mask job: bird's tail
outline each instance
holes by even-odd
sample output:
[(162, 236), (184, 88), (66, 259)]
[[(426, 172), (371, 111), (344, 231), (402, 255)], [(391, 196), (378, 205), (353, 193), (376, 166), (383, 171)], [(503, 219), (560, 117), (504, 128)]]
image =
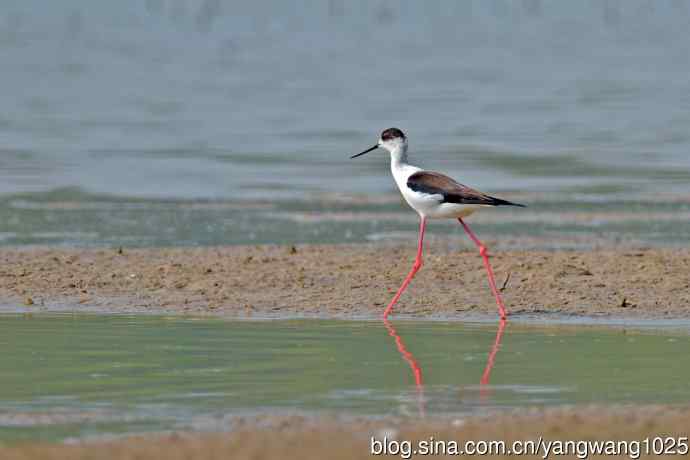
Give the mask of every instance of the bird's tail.
[(527, 207), (526, 205), (512, 202), (505, 200), (493, 197), (493, 201), (491, 204), (495, 206), (513, 206), (525, 208)]

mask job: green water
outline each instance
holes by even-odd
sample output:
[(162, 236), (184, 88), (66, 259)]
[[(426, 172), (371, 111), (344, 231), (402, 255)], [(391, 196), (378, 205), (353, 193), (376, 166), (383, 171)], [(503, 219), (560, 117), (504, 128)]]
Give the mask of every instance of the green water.
[[(0, 441), (49, 440), (159, 430), (232, 430), (233, 416), (260, 413), (330, 413), (371, 416), (390, 415), (410, 416), (459, 415), (518, 407), (586, 403), (669, 403), (690, 401), (690, 337), (686, 331), (666, 332), (567, 326), (532, 327), (510, 323), (500, 332), (497, 325), (401, 321), (387, 329), (383, 323), (327, 320), (236, 321), (155, 316), (77, 315), (5, 315), (0, 324)], [(416, 385), (414, 368), (419, 369), (421, 386)]]
[[(312, 243), (415, 242), (419, 217), (405, 205), (397, 192), (374, 195), (315, 195), (308, 198), (268, 200), (206, 200), (129, 198), (103, 194), (92, 194), (78, 188), (64, 188), (46, 192), (0, 195), (0, 245), (124, 246), (129, 247), (216, 245), (239, 244), (303, 244)], [(604, 245), (687, 246), (690, 242), (690, 204), (686, 197), (668, 197), (662, 204), (656, 195), (644, 197), (621, 197), (619, 192), (581, 192), (569, 191), (564, 194), (536, 194), (520, 197), (530, 207), (516, 210), (502, 209), (472, 216), (471, 223), (484, 240), (494, 241), (494, 248), (590, 248)], [(471, 244), (456, 221), (433, 221), (429, 236), (449, 238), (456, 244)]]

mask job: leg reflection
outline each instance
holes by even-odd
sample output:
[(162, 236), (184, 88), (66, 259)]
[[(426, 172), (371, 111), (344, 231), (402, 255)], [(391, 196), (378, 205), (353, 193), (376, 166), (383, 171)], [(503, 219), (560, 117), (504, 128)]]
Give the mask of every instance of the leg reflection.
[(501, 319), (496, 333), (495, 340), (488, 357), (487, 361), (480, 383), (480, 396), (483, 398), (489, 395), (489, 391), (486, 387), (490, 382), (490, 377), (494, 364), (497, 353), (500, 348), (503, 335), (507, 320)]
[(412, 353), (407, 350), (404, 343), (392, 325), (387, 319), (383, 319), (383, 322), (390, 336), (394, 338), (398, 350), (402, 357), (409, 365), (413, 373), (417, 390), (419, 414), (423, 417), (425, 414), (424, 403), (422, 370)]

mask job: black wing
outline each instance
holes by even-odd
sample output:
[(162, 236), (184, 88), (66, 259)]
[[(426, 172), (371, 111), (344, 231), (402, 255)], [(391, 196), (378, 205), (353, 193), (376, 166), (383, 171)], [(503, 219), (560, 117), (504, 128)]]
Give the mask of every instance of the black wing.
[(411, 175), (407, 181), (407, 185), (411, 190), (423, 193), (443, 196), (443, 203), (471, 204), (475, 204), (495, 206), (511, 206), (526, 207), (524, 205), (507, 201), (499, 198), (493, 197), (461, 184), (442, 174), (428, 171), (420, 171)]

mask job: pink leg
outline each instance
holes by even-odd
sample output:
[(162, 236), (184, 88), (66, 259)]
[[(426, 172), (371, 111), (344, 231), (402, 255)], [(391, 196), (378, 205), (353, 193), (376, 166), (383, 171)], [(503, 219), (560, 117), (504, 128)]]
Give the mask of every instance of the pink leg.
[(387, 319), (388, 316), (404, 291), (407, 287), (416, 273), (422, 267), (422, 263), (423, 241), (426, 223), (426, 218), (422, 217), (420, 222), (419, 237), (418, 249), (415, 261), (413, 266), (394, 297), (385, 310), (383, 314), (383, 320)]
[(505, 308), (501, 297), (496, 285), (492, 268), (489, 262), (487, 251), (487, 249), (476, 236), (465, 222), (461, 218), (457, 218), (468, 235), (477, 246), (482, 257), (486, 269), (491, 290), (496, 300), (498, 306), (500, 317), (503, 321), (506, 317)]

